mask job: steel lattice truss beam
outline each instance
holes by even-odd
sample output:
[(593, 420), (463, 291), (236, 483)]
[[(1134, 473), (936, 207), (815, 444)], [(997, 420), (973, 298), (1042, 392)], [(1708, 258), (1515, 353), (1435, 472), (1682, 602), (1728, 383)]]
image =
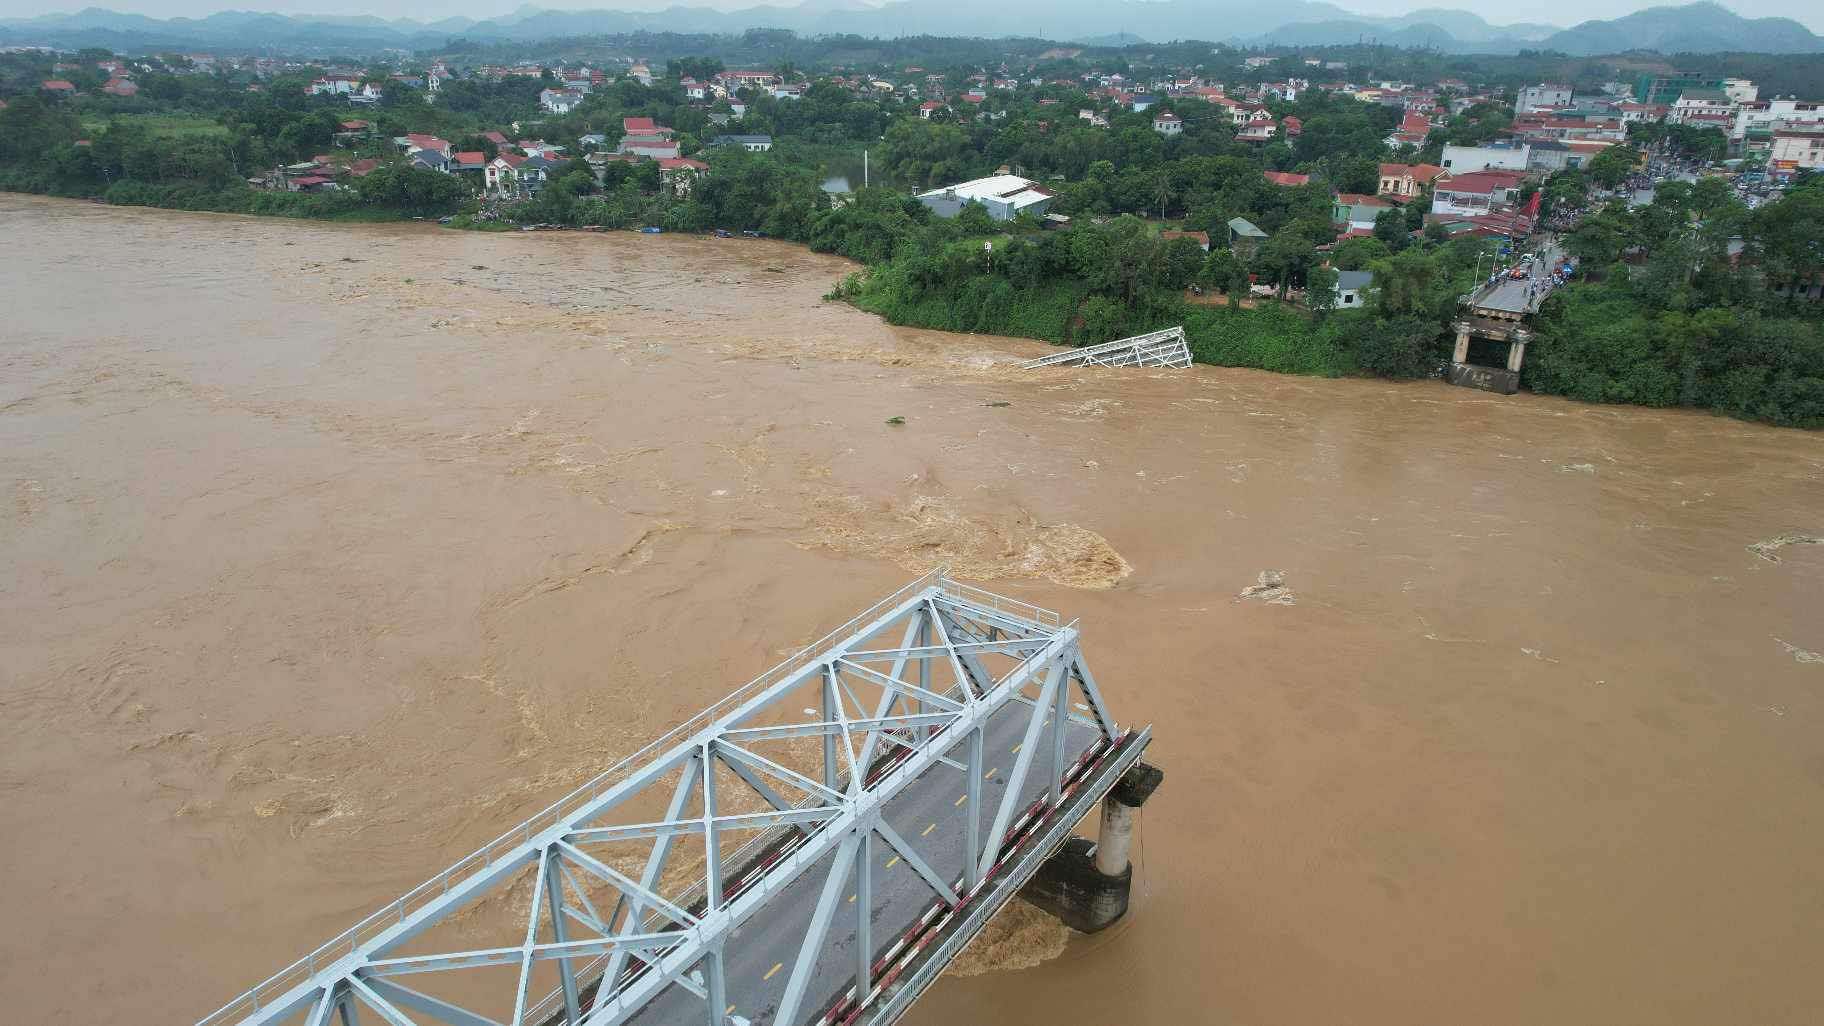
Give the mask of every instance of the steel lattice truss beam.
[(1066, 350), (1022, 363), (1021, 369), (1076, 366), (1189, 368), (1192, 364), (1192, 358), (1182, 325), (1171, 328), (1091, 346)]
[[(209, 1017), (200, 1026), (385, 1022), (394, 1026), (521, 1026), (558, 1021), (578, 1026), (610, 1026), (633, 1019), (664, 993), (674, 1009), (681, 988), (698, 1008), (691, 1022), (727, 1023), (727, 960), (736, 945), (763, 942), (736, 935), (798, 878), (823, 874), (807, 929), (766, 943), (793, 945), (784, 992), (767, 1022), (797, 1026), (830, 995), (811, 991), (832, 928), (855, 939), (857, 957), (849, 993), (862, 1006), (877, 983), (869, 911), (875, 852), (889, 851), (921, 877), (938, 905), (953, 908), (992, 874), (1005, 837), (1037, 780), (1055, 804), (1067, 775), (1066, 723), (1114, 742), (1117, 728), (1078, 649), (1078, 630), (1044, 611), (958, 584), (934, 572), (895, 594), (668, 737), (661, 750), (641, 753), (543, 814)], [(948, 879), (882, 816), (884, 806), (924, 774), (964, 769), (962, 872)], [(996, 715), (1024, 721), (1018, 753), (998, 802), (987, 806), (982, 783), (984, 729)], [(471, 938), (485, 928), (503, 932), (499, 942), (477, 947)], [(841, 898), (851, 885), (862, 900)]]

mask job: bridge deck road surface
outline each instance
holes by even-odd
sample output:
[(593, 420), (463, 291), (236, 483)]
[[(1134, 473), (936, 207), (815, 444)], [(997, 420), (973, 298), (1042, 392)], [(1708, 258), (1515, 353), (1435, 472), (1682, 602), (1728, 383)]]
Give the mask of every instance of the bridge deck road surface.
[(1515, 313), (1534, 313), (1550, 291), (1541, 288), (1529, 297), (1528, 291), (1529, 285), (1535, 284), (1557, 264), (1562, 252), (1555, 246), (1550, 246), (1528, 259), (1531, 280), (1502, 279), (1476, 297), (1473, 305), (1489, 309)]
[[(800, 1026), (773, 1020), (834, 858), (827, 858), (810, 868), (731, 934), (724, 955), (728, 1006), (720, 1023), (747, 1021), (756, 1026)], [(942, 879), (954, 883), (963, 873), (966, 771), (939, 762), (884, 805), (884, 818)], [(921, 917), (936, 897), (931, 887), (877, 836), (874, 840), (872, 938), (877, 959)], [(832, 1001), (854, 983), (857, 952), (855, 877), (851, 870), (800, 1010), (800, 1023), (816, 1022)], [(1029, 721), (1030, 705), (1011, 701), (989, 719), (984, 729), (980, 838), (985, 844)], [(702, 1000), (674, 983), (629, 1021), (644, 1026), (700, 1026), (707, 1021)], [(1054, 724), (1048, 723), (1041, 732), (1015, 814), (1047, 789)], [(1093, 745), (1100, 733), (1093, 727), (1070, 718), (1065, 737), (1065, 763), (1067, 767)], [(946, 756), (966, 764), (967, 743), (955, 743)]]

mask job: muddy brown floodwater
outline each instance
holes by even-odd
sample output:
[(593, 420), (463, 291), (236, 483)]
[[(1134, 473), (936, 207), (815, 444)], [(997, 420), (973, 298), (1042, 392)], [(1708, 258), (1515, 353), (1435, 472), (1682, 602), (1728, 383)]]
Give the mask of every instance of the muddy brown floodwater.
[(1087, 653), (1119, 716), (1154, 723), (1167, 783), (1143, 815), (1133, 916), (1111, 932), (1077, 939), (1017, 909), (917, 1009), (916, 1023), (1801, 1024), (1824, 1018), (1824, 559), (1824, 448), (1824, 437), (1697, 415), (1488, 395), (1432, 383), (1312, 380), (1225, 369), (1017, 373), (1037, 343), (904, 330), (820, 298), (848, 265), (780, 243), (667, 236), (455, 233), (428, 226), (354, 227), (130, 210), (0, 195), (0, 872), (0, 985), (10, 1022), (190, 1022), (929, 565), (1082, 618)]

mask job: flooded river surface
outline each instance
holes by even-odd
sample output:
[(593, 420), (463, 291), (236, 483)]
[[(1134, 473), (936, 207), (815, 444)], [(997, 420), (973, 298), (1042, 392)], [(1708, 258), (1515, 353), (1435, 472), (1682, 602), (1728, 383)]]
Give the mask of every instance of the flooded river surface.
[(929, 566), (1082, 619), (1087, 655), (1119, 717), (1157, 724), (1151, 758), (1169, 775), (1142, 818), (1132, 916), (1090, 939), (1014, 914), (918, 1006), (915, 1023), (1800, 1024), (1824, 1019), (1824, 543), (1824, 437), (1699, 415), (1491, 395), (1426, 383), (1299, 379), (1238, 370), (1016, 372), (1038, 343), (898, 329), (820, 297), (850, 266), (779, 242), (620, 234), (471, 234), (423, 226), (339, 226), (122, 209), (0, 195), (0, 869), (6, 873), (0, 985), (11, 1022), (190, 1022)]

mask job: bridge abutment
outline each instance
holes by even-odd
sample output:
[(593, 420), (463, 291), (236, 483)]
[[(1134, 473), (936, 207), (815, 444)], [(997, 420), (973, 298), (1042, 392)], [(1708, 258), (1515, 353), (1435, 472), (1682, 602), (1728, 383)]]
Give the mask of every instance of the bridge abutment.
[[(1456, 323), (1456, 340), (1447, 379), (1453, 384), (1504, 394), (1513, 394), (1518, 391), (1521, 367), (1531, 334), (1514, 319), (1469, 318)], [(1469, 362), (1469, 353), (1472, 337), (1480, 337), (1507, 344), (1505, 368), (1485, 366)]]
[(1022, 892), (1022, 896), (1078, 932), (1095, 933), (1119, 921), (1128, 909), (1133, 870), (1128, 856), (1140, 809), (1163, 780), (1163, 771), (1143, 761), (1132, 767), (1104, 798), (1098, 841), (1092, 842), (1083, 838), (1071, 838), (1043, 864)]

